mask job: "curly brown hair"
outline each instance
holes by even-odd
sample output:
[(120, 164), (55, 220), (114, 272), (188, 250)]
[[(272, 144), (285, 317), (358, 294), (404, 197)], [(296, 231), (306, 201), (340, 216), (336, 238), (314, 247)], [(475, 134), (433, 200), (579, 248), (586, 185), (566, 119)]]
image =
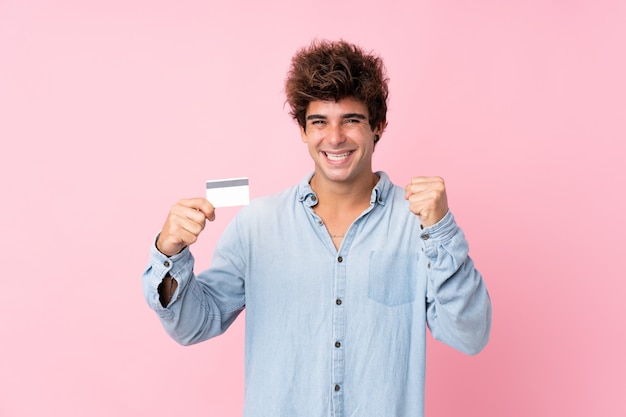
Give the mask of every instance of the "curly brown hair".
[(285, 84), (286, 100), (291, 109), (290, 114), (304, 130), (306, 126), (305, 114), (309, 103), (316, 100), (328, 101), (332, 100), (336, 102), (344, 98), (352, 97), (364, 103), (368, 109), (370, 126), (373, 130), (380, 125), (382, 131), (387, 125), (386, 119), (388, 92), (388, 80), (382, 59), (374, 54), (365, 52), (358, 46), (342, 40), (338, 41), (316, 40), (307, 47), (302, 48), (293, 56)]

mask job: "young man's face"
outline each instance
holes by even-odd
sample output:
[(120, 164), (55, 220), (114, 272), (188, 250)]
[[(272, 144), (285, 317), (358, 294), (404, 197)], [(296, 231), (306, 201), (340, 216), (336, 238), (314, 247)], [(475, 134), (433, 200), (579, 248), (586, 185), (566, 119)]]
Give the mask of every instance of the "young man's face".
[(315, 164), (315, 175), (320, 176), (319, 180), (324, 180), (349, 184), (362, 180), (371, 180), (372, 166), (372, 157), (375, 135), (381, 135), (377, 128), (373, 132), (369, 123), (369, 115), (365, 104), (352, 98), (344, 98), (337, 102), (331, 101), (313, 101), (309, 103), (305, 117), (306, 129), (301, 128), (302, 141), (307, 144), (309, 152)]

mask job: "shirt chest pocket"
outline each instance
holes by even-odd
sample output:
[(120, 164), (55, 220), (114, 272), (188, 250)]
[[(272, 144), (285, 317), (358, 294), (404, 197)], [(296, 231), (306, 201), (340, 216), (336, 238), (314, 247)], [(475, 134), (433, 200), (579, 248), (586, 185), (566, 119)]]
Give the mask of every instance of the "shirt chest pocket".
[(392, 251), (381, 250), (371, 252), (369, 262), (368, 298), (388, 306), (395, 306), (413, 302), (416, 297), (417, 287), (418, 255), (414, 252)]

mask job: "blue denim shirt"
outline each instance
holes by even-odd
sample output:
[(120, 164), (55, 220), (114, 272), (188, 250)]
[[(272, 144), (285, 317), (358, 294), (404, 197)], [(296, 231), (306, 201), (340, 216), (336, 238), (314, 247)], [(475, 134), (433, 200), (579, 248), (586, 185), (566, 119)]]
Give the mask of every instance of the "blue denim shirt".
[[(194, 260), (188, 248), (168, 259), (153, 246), (150, 263), (143, 277), (145, 299), (158, 315), (166, 331), (181, 344), (197, 343), (223, 333), (245, 307), (246, 311), (244, 416), (251, 417), (388, 417), (423, 416), (424, 400), (426, 325), (435, 338), (469, 354), (478, 353), (488, 341), (491, 323), (491, 304), (483, 279), (468, 256), (468, 243), (450, 212), (437, 224), (422, 229), (419, 218), (409, 211), (403, 188), (393, 185), (385, 173), (379, 172), (380, 180), (372, 192), (370, 205), (350, 227), (337, 251), (322, 221), (313, 210), (317, 200), (307, 177), (296, 186), (276, 195), (260, 198), (240, 210), (219, 240), (209, 269), (194, 277)], [(168, 271), (180, 283), (169, 305), (164, 309), (159, 302), (157, 287)]]

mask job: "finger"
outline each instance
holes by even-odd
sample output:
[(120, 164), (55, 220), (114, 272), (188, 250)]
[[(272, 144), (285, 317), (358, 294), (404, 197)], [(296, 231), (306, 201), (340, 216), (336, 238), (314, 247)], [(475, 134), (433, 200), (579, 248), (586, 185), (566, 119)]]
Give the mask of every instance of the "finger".
[(180, 241), (184, 246), (188, 246), (194, 243), (198, 240), (199, 232), (197, 233), (183, 229), (178, 234)]
[(196, 242), (198, 238), (198, 234), (190, 232), (183, 228), (168, 223), (159, 235), (156, 246), (159, 251), (167, 256), (172, 256), (178, 253), (188, 246)]
[(444, 181), (442, 177), (436, 176), (416, 176), (411, 179), (411, 183), (413, 184), (426, 183), (443, 183)]
[(206, 223), (206, 219), (202, 213), (194, 210), (194, 212), (188, 214), (197, 218), (179, 218), (177, 224), (181, 230), (185, 231), (197, 236), (201, 233), (204, 228)]
[(411, 194), (415, 194), (427, 190), (433, 189), (441, 192), (445, 191), (445, 183), (442, 177), (431, 177), (421, 176), (419, 177), (413, 177), (410, 183), (405, 186), (405, 198), (409, 199), (408, 198)]
[(193, 209), (202, 213), (207, 220), (213, 221), (215, 218), (215, 208), (207, 199), (203, 198), (193, 198), (191, 199), (184, 199), (179, 201), (178, 205), (192, 209)]
[(193, 199), (188, 199), (180, 200), (172, 209), (171, 213), (175, 213), (179, 215), (193, 220), (199, 223), (205, 220), (213, 221), (215, 218), (215, 209), (211, 203), (204, 198), (195, 198)]
[(422, 201), (423, 202), (431, 201), (434, 202), (440, 199), (442, 194), (439, 190), (432, 188), (421, 188), (417, 189), (412, 189), (410, 193), (407, 198), (410, 202), (415, 203)]
[(196, 198), (180, 200), (172, 207), (161, 232), (157, 244), (157, 248), (163, 253), (170, 256), (179, 252), (185, 247), (195, 242), (205, 226), (207, 218), (212, 221), (215, 217), (214, 208), (205, 198)]
[(419, 216), (424, 226), (430, 226), (436, 223), (444, 217), (448, 210), (448, 206), (446, 194), (437, 192), (431, 190), (411, 195), (408, 200), (410, 204), (409, 207), (410, 211)]
[(405, 198), (408, 199), (412, 196), (431, 191), (433, 188), (430, 183), (423, 183), (419, 182), (421, 183), (412, 183), (408, 184), (405, 188)]

